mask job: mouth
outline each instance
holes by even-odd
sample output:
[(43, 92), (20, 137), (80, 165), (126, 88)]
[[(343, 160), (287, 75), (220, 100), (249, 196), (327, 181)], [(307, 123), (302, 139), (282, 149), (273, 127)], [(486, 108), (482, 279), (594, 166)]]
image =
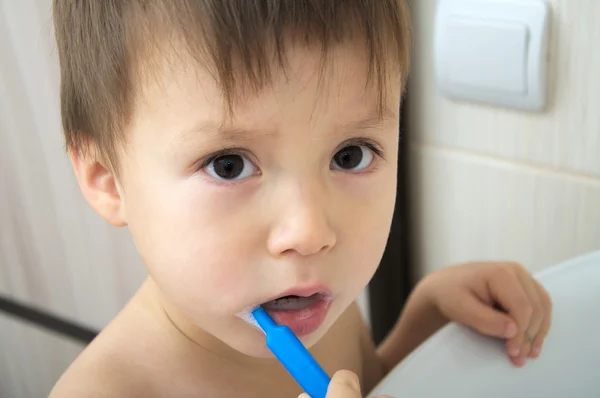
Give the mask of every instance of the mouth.
[(332, 299), (331, 295), (323, 291), (313, 293), (296, 291), (279, 297), (262, 304), (263, 309), (269, 314), (277, 324), (287, 326), (299, 337), (309, 335), (318, 329), (323, 323), (328, 312)]

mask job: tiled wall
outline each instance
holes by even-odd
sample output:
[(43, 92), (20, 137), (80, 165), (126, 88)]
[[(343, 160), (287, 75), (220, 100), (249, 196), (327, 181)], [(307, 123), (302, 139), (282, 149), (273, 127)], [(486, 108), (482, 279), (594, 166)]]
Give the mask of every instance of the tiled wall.
[(418, 241), (416, 253), (421, 275), (443, 266), (463, 261), (480, 260), (517, 260), (535, 271), (588, 251), (600, 249), (600, 72), (600, 26), (596, 23), (600, 13), (600, 2), (593, 0), (550, 0), (553, 18), (551, 28), (549, 69), (550, 99), (548, 109), (539, 114), (448, 100), (436, 89), (433, 66), (433, 27), (436, 0), (412, 1), (414, 32), (414, 62), (411, 81), (408, 124), (411, 136), (413, 222)]
[(0, 5), (0, 273), (0, 293), (18, 300), (97, 328), (103, 327), (116, 313), (142, 280), (144, 273), (130, 238), (124, 229), (120, 230), (110, 226), (94, 213), (81, 195), (64, 149), (59, 110), (59, 86), (58, 63), (51, 26), (51, 0), (25, 0), (15, 1), (1, 0)]
[[(102, 328), (116, 314), (142, 281), (145, 271), (126, 230), (111, 227), (94, 213), (81, 195), (65, 152), (62, 138), (58, 97), (59, 87), (58, 62), (53, 39), (50, 0), (0, 0), (0, 295), (95, 329)], [(58, 377), (84, 346), (68, 338), (36, 327), (0, 312), (0, 398), (45, 397)]]

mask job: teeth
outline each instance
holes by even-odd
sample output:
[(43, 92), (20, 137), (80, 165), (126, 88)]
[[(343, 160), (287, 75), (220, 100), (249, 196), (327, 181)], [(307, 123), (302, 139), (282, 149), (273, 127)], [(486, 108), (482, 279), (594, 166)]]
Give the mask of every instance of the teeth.
[(279, 298), (263, 304), (263, 308), (267, 310), (286, 310), (291, 311), (304, 309), (309, 307), (317, 301), (323, 297), (319, 294), (314, 294), (311, 296), (307, 297), (291, 296), (287, 296)]

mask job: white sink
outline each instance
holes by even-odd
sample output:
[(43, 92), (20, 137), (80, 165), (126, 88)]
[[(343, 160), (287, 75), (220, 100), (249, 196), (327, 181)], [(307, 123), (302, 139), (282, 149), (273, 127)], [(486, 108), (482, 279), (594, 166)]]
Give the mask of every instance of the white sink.
[(398, 398), (436, 397), (453, 398), (488, 398), (547, 397), (600, 398), (600, 251), (564, 262), (535, 275), (546, 288), (553, 299), (553, 322), (550, 334), (547, 338), (540, 357), (535, 360), (528, 360), (523, 368), (516, 368), (509, 361), (505, 354), (503, 341), (485, 337), (457, 324), (451, 324), (442, 329), (419, 347), (393, 370), (374, 390), (369, 397), (386, 394)]

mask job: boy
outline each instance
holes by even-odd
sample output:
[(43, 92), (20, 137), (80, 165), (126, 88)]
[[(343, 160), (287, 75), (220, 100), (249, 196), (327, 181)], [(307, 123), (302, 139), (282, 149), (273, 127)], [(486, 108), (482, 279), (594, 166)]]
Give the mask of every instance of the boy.
[[(507, 339), (507, 353), (517, 366), (528, 356), (537, 356), (550, 325), (550, 302), (546, 293), (521, 266), (509, 264), (466, 265), (442, 269), (424, 279), (415, 289), (400, 320), (386, 341), (375, 350), (354, 301), (373, 276), (386, 244), (395, 201), (399, 105), (409, 66), (408, 8), (401, 0), (256, 0), (54, 0), (54, 19), (61, 69), (61, 100), (65, 136), (78, 181), (86, 200), (104, 219), (117, 226), (127, 225), (150, 275), (129, 303), (65, 373), (52, 392), (51, 397), (295, 397), (302, 392), (265, 346), (264, 335), (238, 315), (259, 304), (278, 322), (290, 326), (329, 374), (358, 377), (363, 391), (368, 391), (399, 361), (449, 320), (461, 322), (484, 333)], [(497, 303), (507, 311), (494, 310)]]

